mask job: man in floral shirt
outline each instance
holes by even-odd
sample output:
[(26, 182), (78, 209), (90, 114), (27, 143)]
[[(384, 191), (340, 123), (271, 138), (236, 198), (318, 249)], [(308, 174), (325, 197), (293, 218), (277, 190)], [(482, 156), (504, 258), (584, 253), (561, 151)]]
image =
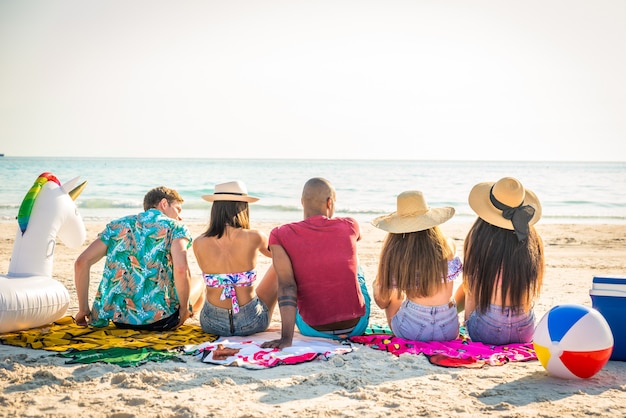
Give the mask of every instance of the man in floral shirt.
[[(75, 282), (78, 300), (78, 312), (75, 319), (78, 325), (107, 326), (111, 320), (117, 327), (161, 331), (175, 328), (183, 324), (192, 315), (190, 305), (201, 306), (202, 286), (192, 286), (187, 257), (187, 250), (191, 245), (192, 237), (187, 227), (180, 222), (183, 199), (175, 190), (161, 186), (149, 191), (144, 198), (144, 212), (111, 221), (99, 236), (75, 261)], [(102, 278), (91, 311), (89, 307), (88, 296), (91, 266), (106, 256)]]

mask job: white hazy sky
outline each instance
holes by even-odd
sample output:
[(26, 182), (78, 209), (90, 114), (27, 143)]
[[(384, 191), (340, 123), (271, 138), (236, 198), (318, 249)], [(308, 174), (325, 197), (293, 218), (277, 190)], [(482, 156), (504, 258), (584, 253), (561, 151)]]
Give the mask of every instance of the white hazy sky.
[(248, 1), (0, 0), (0, 152), (14, 156), (81, 156), (249, 158), (330, 158), (626, 161), (626, 0), (425, 1), (419, 0)]

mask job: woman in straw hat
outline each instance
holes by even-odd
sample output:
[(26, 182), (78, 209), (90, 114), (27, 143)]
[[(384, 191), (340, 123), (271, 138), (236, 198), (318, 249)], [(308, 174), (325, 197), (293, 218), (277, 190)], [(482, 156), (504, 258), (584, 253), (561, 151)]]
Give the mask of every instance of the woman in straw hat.
[(397, 211), (389, 215), (376, 218), (372, 222), (373, 226), (388, 232), (381, 251), (377, 277), (373, 285), (374, 299), (378, 306), (385, 311), (388, 322), (394, 334), (399, 337), (410, 340), (429, 341), (444, 341), (456, 339), (459, 333), (459, 321), (456, 306), (452, 298), (453, 290), (453, 281), (461, 272), (462, 264), (459, 258), (455, 256), (455, 246), (452, 240), (446, 238), (438, 226), (452, 218), (455, 212), (453, 207), (429, 208), (422, 193), (418, 191), (406, 191), (397, 196)]
[(541, 218), (541, 206), (537, 197), (531, 190), (525, 189), (516, 178), (506, 177), (494, 182), (486, 182), (475, 185), (469, 195), (469, 204), (478, 217), (464, 241), (464, 281), (456, 296), (459, 305), (465, 305), (465, 324), (472, 340), (495, 345), (530, 342), (533, 336), (535, 321), (533, 303), (540, 291), (544, 270), (544, 254), (542, 241), (533, 225)]
[(243, 336), (265, 331), (270, 323), (277, 296), (277, 276), (271, 265), (263, 279), (254, 287), (256, 279), (256, 263), (259, 252), (271, 258), (266, 234), (250, 228), (249, 211), (249, 203), (259, 201), (257, 197), (249, 196), (245, 185), (240, 180), (216, 185), (213, 194), (201, 196), (212, 204), (209, 226), (205, 232), (193, 241), (193, 249), (206, 286), (206, 299), (200, 315), (200, 323), (205, 332), (222, 336)]

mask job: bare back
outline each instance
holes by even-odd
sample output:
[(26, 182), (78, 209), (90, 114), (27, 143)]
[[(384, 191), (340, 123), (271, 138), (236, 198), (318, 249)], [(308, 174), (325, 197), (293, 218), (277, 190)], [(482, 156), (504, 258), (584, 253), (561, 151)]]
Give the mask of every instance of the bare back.
[[(201, 236), (193, 240), (193, 249), (199, 266), (203, 273), (214, 274), (237, 273), (256, 269), (257, 257), (259, 252), (271, 258), (266, 235), (259, 231), (228, 226), (222, 238)], [(206, 287), (206, 300), (214, 306), (230, 309), (232, 304), (230, 299), (220, 300), (222, 289)], [(254, 287), (235, 287), (236, 294), (240, 305), (245, 305), (255, 296)]]
[[(491, 301), (490, 303), (493, 305), (498, 305), (498, 306), (502, 304), (502, 283), (501, 285), (502, 278), (500, 274), (496, 279), (496, 285), (494, 286), (494, 290), (492, 294)], [(511, 301), (509, 296), (506, 296), (504, 307), (515, 307)], [(528, 312), (531, 308), (532, 305), (529, 301), (529, 303), (522, 305), (524, 312)]]
[[(417, 304), (425, 306), (438, 306), (443, 305), (448, 303), (452, 300), (454, 285), (453, 281), (445, 281), (444, 284), (437, 293), (429, 296), (407, 298)], [(452, 257), (446, 261), (450, 261), (454, 258), (456, 251), (456, 246), (453, 240), (448, 238), (447, 241), (450, 251)]]

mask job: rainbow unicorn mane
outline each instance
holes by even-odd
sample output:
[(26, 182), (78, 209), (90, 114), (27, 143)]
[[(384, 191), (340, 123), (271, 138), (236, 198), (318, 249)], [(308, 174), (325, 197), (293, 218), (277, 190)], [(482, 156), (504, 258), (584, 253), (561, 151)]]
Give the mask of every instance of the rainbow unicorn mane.
[(20, 206), (17, 218), (20, 229), (23, 235), (27, 228), (34, 203), (44, 184), (51, 180), (61, 186), (60, 181), (52, 173), (44, 172), (38, 176), (33, 185), (27, 193)]

